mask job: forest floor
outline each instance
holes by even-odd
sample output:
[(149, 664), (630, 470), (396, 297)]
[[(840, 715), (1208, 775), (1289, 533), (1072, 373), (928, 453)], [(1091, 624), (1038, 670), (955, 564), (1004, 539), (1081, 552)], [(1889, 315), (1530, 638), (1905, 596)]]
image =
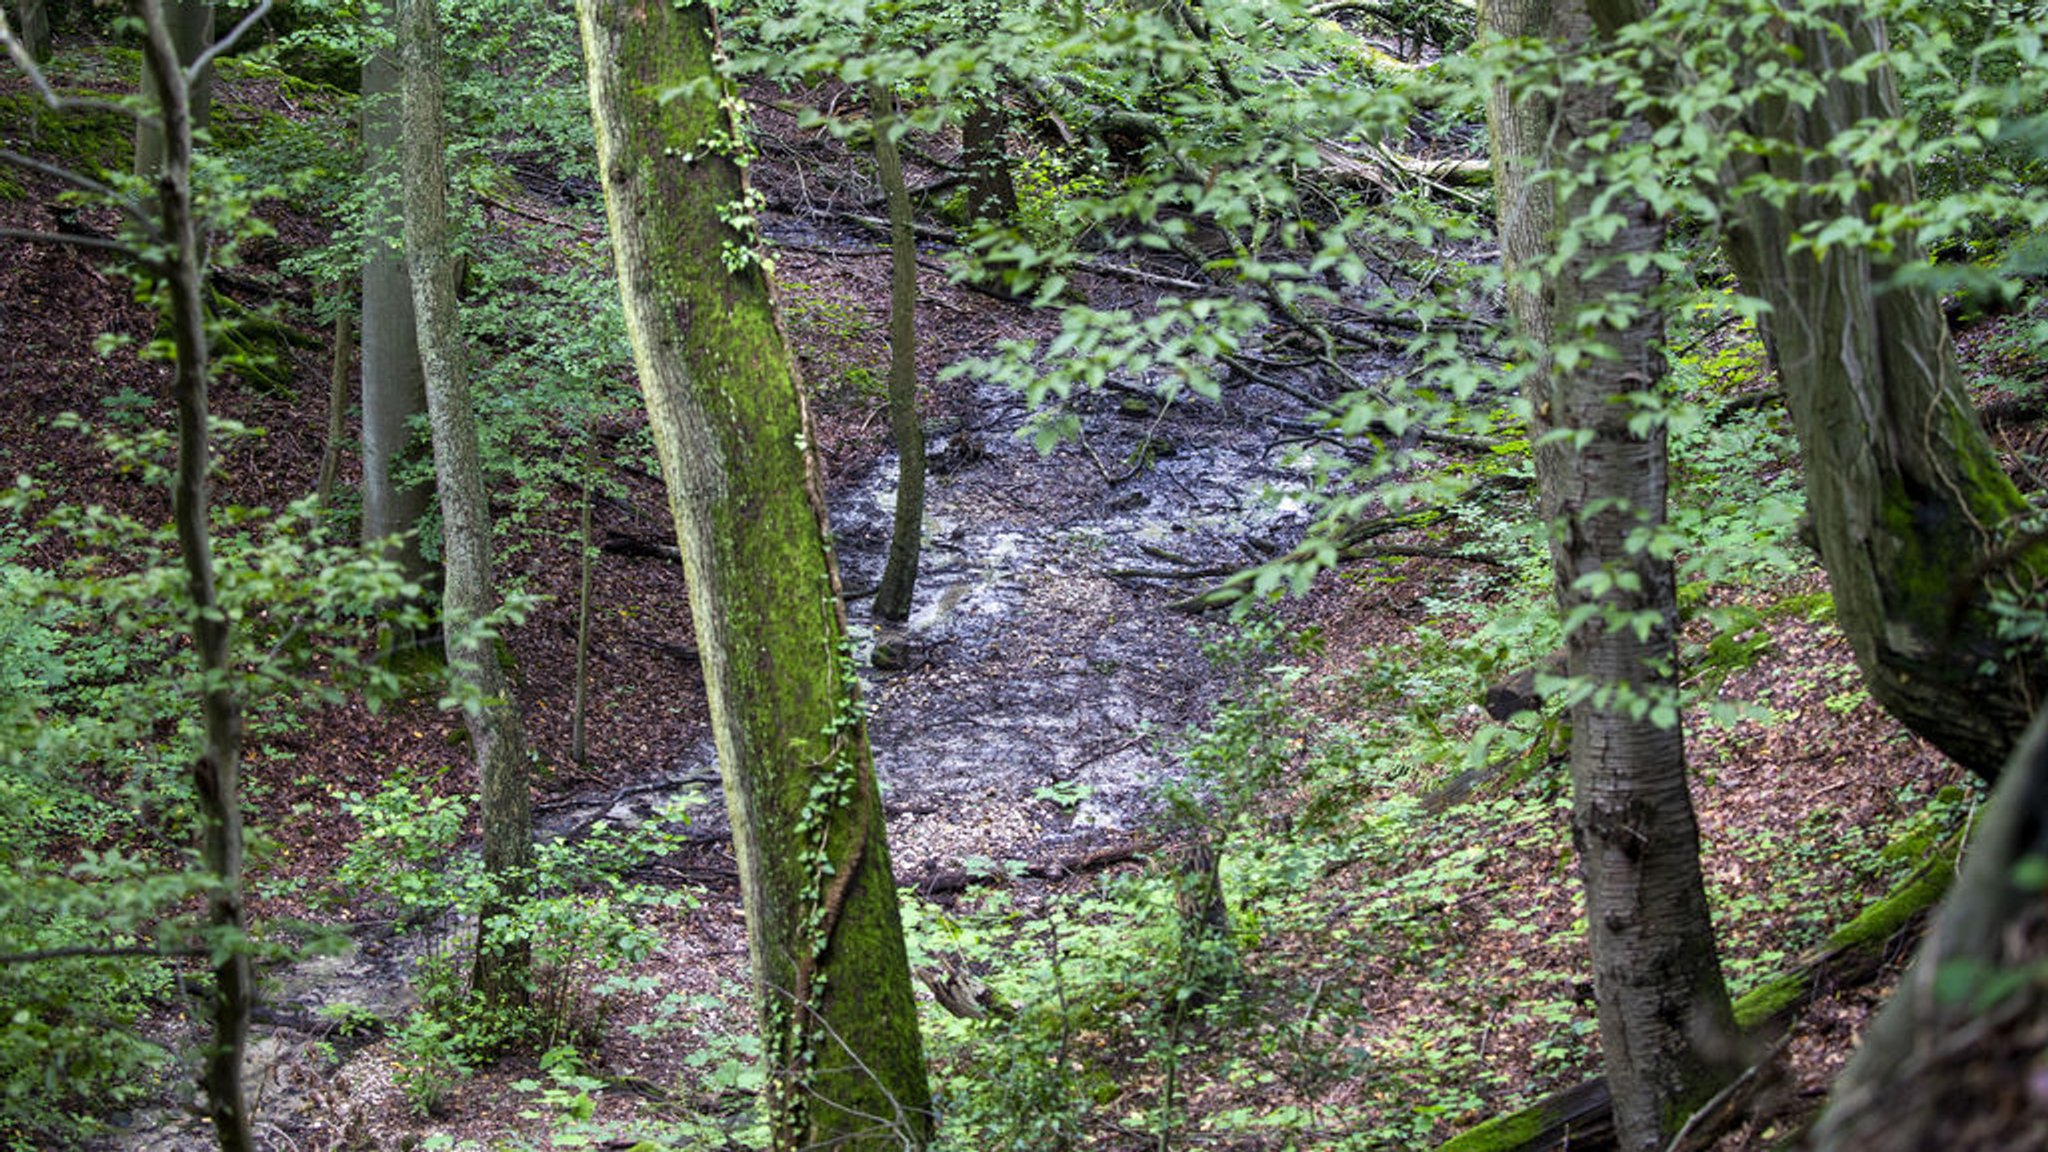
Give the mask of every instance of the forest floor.
[[(1030, 416), (1022, 398), (943, 368), (1009, 337), (1046, 338), (1056, 318), (952, 281), (935, 246), (920, 282), (920, 378), (936, 461), (909, 667), (868, 680), (894, 862), (928, 973), (943, 962), (936, 940), (998, 898), (1025, 919), (1081, 907), (1118, 877), (1156, 874), (1183, 826), (1161, 819), (1161, 788), (1185, 774), (1192, 729), (1258, 693), (1257, 677), (1204, 657), (1230, 624), (1193, 621), (1170, 605), (1231, 569), (1293, 546), (1307, 518), (1286, 496), (1304, 483), (1275, 450), (1274, 421), (1308, 416), (1296, 400), (1248, 383), (1164, 409), (1136, 388), (1076, 400), (1085, 439), (1040, 456), (1023, 435)], [(1398, 824), (1381, 850), (1325, 854), (1289, 893), (1299, 914), (1236, 912), (1264, 924), (1242, 978), (1272, 1017), (1192, 1047), (1167, 1124), (1202, 1148), (1330, 1147), (1374, 1130), (1378, 1146), (1419, 1147), (1597, 1067), (1568, 838), (1553, 765), (1548, 782), (1479, 783), (1474, 803)], [(585, 1066), (604, 1078), (588, 1119), (625, 1135), (677, 1112), (733, 1105), (708, 1085), (704, 1052), (739, 1053), (750, 1023), (741, 919), (717, 799), (680, 567), (642, 552), (669, 532), (659, 479), (622, 451), (619, 497), (597, 502), (598, 562), (588, 762), (569, 756), (576, 613), (575, 492), (527, 509), (504, 575), (540, 601), (509, 637), (538, 778), (537, 821), (552, 835), (645, 816), (659, 800), (696, 791), (708, 797), (682, 848), (637, 875), (688, 893), (684, 906), (649, 913), (663, 943), (584, 1029)], [(247, 762), (253, 820), (271, 841), (252, 866), (253, 914), (344, 924), (354, 951), (276, 973), (256, 1071), (260, 1126), (278, 1148), (414, 1148), (544, 1141), (563, 1111), (517, 1083), (539, 1077), (535, 1054), (514, 1055), (451, 1082), (429, 1116), (409, 1109), (389, 1024), (413, 1002), (405, 981), (422, 952), (451, 947), (440, 930), (404, 927), (330, 883), (358, 829), (336, 800), (408, 774), (455, 796), (470, 790), (458, 721), (428, 693), (372, 711), (355, 703), (258, 722)], [(1962, 774), (1889, 721), (1857, 688), (1851, 656), (1824, 611), (1775, 610), (1814, 601), (1821, 582), (1809, 571), (1744, 592), (1759, 608), (1753, 655), (1714, 691), (1764, 717), (1725, 725), (1688, 717), (1704, 856), (1737, 992), (1884, 892), (1868, 862)], [(811, 382), (845, 586), (871, 588), (885, 547), (893, 470), (881, 402), (889, 259), (854, 216), (870, 211), (860, 161), (773, 115), (762, 176), (787, 327)], [(164, 414), (163, 367), (92, 350), (100, 332), (148, 342), (153, 321), (124, 278), (87, 253), (6, 241), (0, 261), (0, 473), (36, 476), (54, 495), (167, 519), (164, 491), (111, 470), (93, 438), (52, 423), (59, 412)], [(1255, 660), (1303, 669), (1283, 690), (1297, 725), (1257, 811), (1263, 828), (1316, 819), (1294, 778), (1329, 731), (1368, 732), (1410, 710), (1389, 661), (1457, 643), (1475, 630), (1470, 604), (1498, 593), (1500, 572), (1440, 559), (1376, 559), (1329, 574), (1278, 612), (1292, 640)], [(220, 501), (280, 508), (311, 491), (321, 453), (329, 345), (310, 333), (283, 389), (224, 382), (217, 411), (268, 433), (223, 454)], [(1160, 1148), (1160, 1094), (1173, 1092), (1147, 1036), (1109, 1016), (1071, 1039), (1119, 1076), (1094, 1086), (1076, 1131), (1087, 1148)], [(1827, 992), (1797, 1022), (1778, 1092), (1724, 1147), (1768, 1147), (1820, 1099), (1884, 983)], [(555, 229), (566, 248), (592, 225), (595, 201), (572, 190), (483, 211), (491, 231)], [(170, 1152), (209, 1144), (199, 1123), (169, 1109), (127, 1116), (107, 1146)], [(274, 210), (277, 235), (248, 254), (259, 271), (326, 240), (319, 222)], [(1357, 783), (1343, 801), (1371, 814), (1447, 775), (1420, 771)], [(0, 203), (0, 226), (48, 227), (56, 189), (34, 180)], [(1447, 748), (1480, 729), (1482, 680), (1470, 680), (1464, 707), (1433, 718)], [(1092, 305), (1142, 307), (1151, 289), (1124, 279), (1082, 278)], [(1383, 899), (1414, 876), (1442, 880), (1453, 866), (1465, 888), (1421, 890), (1390, 916)], [(1269, 1049), (1271, 1076), (1231, 1071), (1228, 1044)], [(356, 1032), (321, 1007), (341, 1000), (385, 1022)], [(26, 561), (56, 567), (71, 546), (44, 534)], [(1440, 1100), (1438, 1076), (1470, 1067), (1475, 1090)], [(287, 277), (279, 294), (295, 316), (315, 287)], [(268, 94), (228, 82), (220, 99), (262, 105)], [(169, 1004), (152, 1027), (175, 1038), (183, 1016)]]

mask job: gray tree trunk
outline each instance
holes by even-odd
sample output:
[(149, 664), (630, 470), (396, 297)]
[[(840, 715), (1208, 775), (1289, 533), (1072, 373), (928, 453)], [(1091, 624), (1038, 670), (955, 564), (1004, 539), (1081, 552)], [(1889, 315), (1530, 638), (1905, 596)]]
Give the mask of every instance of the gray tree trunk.
[(333, 492), (338, 480), (342, 441), (345, 435), (354, 336), (348, 306), (344, 305), (337, 310), (333, 331), (333, 349), (330, 370), (327, 428), (315, 488), (316, 499), (324, 506), (331, 506)]
[(242, 889), (244, 851), (239, 780), (242, 715), (231, 648), (231, 624), (218, 605), (210, 539), (209, 361), (205, 324), (203, 244), (192, 206), (192, 96), (180, 73), (177, 44), (157, 0), (137, 0), (133, 7), (145, 23), (143, 53), (150, 66), (161, 150), (154, 168), (161, 222), (172, 249), (160, 266), (170, 303), (170, 326), (175, 352), (172, 390), (177, 416), (178, 457), (173, 488), (174, 521), (192, 605), (191, 632), (201, 674), (202, 748), (191, 769), (201, 834), (200, 864), (213, 877), (205, 896), (213, 948), (212, 1036), (201, 1067), (207, 1108), (223, 1152), (254, 1152), (242, 1067), (254, 994), (253, 974), (246, 950)]
[[(211, 46), (214, 36), (214, 5), (211, 0), (168, 0), (162, 8), (181, 66), (195, 60)], [(144, 117), (137, 122), (134, 155), (134, 173), (143, 177), (154, 175), (161, 163), (165, 145), (161, 123), (154, 118)], [(210, 63), (191, 84), (190, 115), (191, 127), (195, 132), (209, 128), (213, 70)], [(150, 53), (144, 53), (142, 91), (146, 97), (159, 90)]]
[[(1839, 37), (1793, 21), (1784, 34), (1799, 66), (1827, 78), (1823, 94), (1808, 107), (1780, 100), (1758, 105), (1744, 128), (1777, 146), (1766, 158), (1746, 153), (1721, 185), (1729, 189), (1760, 173), (1830, 191), (1777, 204), (1755, 194), (1728, 202), (1725, 247), (1746, 291), (1771, 305), (1763, 325), (1774, 366), (1784, 387), (1805, 463), (1807, 502), (1841, 622), (1872, 695), (1906, 725), (1981, 778), (1994, 780), (2043, 698), (2044, 673), (2038, 654), (2014, 657), (2000, 638), (1990, 604), (1994, 590), (2037, 588), (2048, 567), (2042, 547), (2012, 547), (2028, 505), (2002, 469), (1963, 386), (1939, 303), (1932, 291), (1893, 284), (1894, 273), (1924, 260), (1908, 236), (1884, 257), (1853, 246), (1792, 252), (1791, 240), (1807, 223), (1868, 214), (1876, 204), (1909, 204), (1915, 197), (1911, 170), (1846, 173), (1823, 152), (1830, 139), (1859, 122), (1902, 115), (1894, 81), (1887, 69), (1843, 79), (1840, 69), (1886, 42), (1882, 23), (1856, 10), (1838, 9)], [(1847, 205), (1833, 193), (1845, 181), (1859, 190)]]
[(899, 122), (894, 95), (884, 84), (874, 83), (869, 90), (878, 173), (887, 197), (891, 234), (892, 263), (888, 395), (891, 432), (898, 459), (898, 475), (892, 536), (887, 559), (872, 609), (878, 619), (897, 623), (909, 619), (920, 558), (926, 471), (925, 437), (918, 406), (916, 354), (917, 261), (911, 203), (895, 134)]
[[(1585, 607), (1599, 609), (1567, 637), (1567, 673), (1583, 696), (1572, 708), (1573, 838), (1584, 882), (1602, 1048), (1621, 1148), (1657, 1149), (1740, 1068), (1732, 1009), (1722, 976), (1704, 889), (1677, 709), (1675, 581), (1670, 558), (1644, 546), (1664, 521), (1668, 477), (1662, 425), (1641, 436), (1629, 426), (1640, 410), (1630, 395), (1658, 391), (1664, 376), (1661, 275), (1649, 261), (1631, 272), (1628, 260), (1657, 255), (1664, 240), (1663, 224), (1641, 201), (1620, 197), (1604, 209), (1623, 218), (1609, 241), (1586, 238), (1555, 275), (1546, 273), (1563, 221), (1580, 222), (1595, 214), (1598, 185), (1575, 180), (1561, 201), (1558, 182), (1535, 176), (1582, 162), (1573, 146), (1602, 132), (1613, 116), (1606, 92), (1567, 82), (1559, 88), (1499, 89), (1488, 99), (1503, 252), (1513, 319), (1539, 365), (1528, 385), (1543, 521), (1551, 527), (1558, 605), (1568, 619)], [(1592, 33), (1582, 0), (1494, 2), (1481, 5), (1481, 26), (1490, 36), (1544, 39), (1563, 52), (1583, 47)], [(1553, 355), (1568, 344), (1581, 354), (1569, 362)], [(1616, 307), (1631, 320), (1615, 325)]]
[(716, 30), (710, 7), (649, 0), (578, 0), (599, 156), (624, 310), (684, 561), (742, 890), (769, 1083), (766, 1101), (775, 1148), (899, 1149), (925, 1146), (934, 1123), (884, 826), (802, 397), (762, 268), (729, 259), (759, 242), (721, 222), (745, 193), (743, 167), (712, 141), (740, 138), (716, 63)]
[[(398, 0), (396, 9), (403, 80), (402, 156), (405, 252), (412, 285), (443, 524), (444, 613), (451, 672), (466, 696), (463, 711), (480, 779), (484, 866), (503, 904), (485, 907), (479, 918), (482, 925), (523, 893), (533, 854), (527, 766), (521, 717), (495, 643), (476, 629), (498, 606), (492, 572), (492, 529), (470, 396), (467, 360), (458, 323), (454, 263), (450, 255), (443, 140), (442, 47), (435, 0)], [(498, 942), (479, 929), (474, 983), (490, 999), (499, 1003), (524, 999), (527, 948)]]
[(400, 179), (400, 76), (397, 56), (390, 43), (389, 8), (380, 6), (381, 22), (371, 30), (374, 47), (363, 66), (361, 110), (365, 163), (364, 253), (360, 322), (363, 532), (365, 543), (402, 536), (392, 556), (409, 578), (426, 582), (432, 574), (422, 554), (416, 529), (436, 496), (432, 483), (402, 484), (396, 476), (407, 463), (422, 459), (426, 448), (414, 437), (413, 422), (427, 411), (410, 282), (402, 245), (402, 191)]
[(39, 63), (48, 61), (53, 47), (52, 29), (46, 0), (19, 0), (17, 8), (21, 39), (33, 59)]

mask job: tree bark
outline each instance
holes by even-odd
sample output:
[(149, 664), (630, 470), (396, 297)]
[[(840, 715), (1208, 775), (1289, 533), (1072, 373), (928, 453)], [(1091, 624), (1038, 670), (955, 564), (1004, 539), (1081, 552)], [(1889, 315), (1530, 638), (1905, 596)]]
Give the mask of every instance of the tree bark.
[[(161, 5), (180, 66), (195, 60), (213, 43), (214, 23), (214, 5), (211, 0), (169, 0)], [(154, 176), (162, 162), (165, 145), (162, 124), (154, 118), (144, 117), (137, 121), (134, 155), (134, 172), (138, 177)], [(189, 86), (188, 114), (191, 129), (196, 132), (209, 128), (213, 69), (210, 63)], [(150, 53), (144, 52), (142, 90), (146, 99), (161, 89), (154, 71), (157, 66)]]
[(402, 158), (405, 250), (412, 288), (443, 526), (444, 617), (451, 674), (464, 692), (463, 712), (479, 774), (484, 867), (494, 882), (493, 902), (480, 911), (474, 985), (495, 1003), (520, 1002), (526, 987), (526, 947), (491, 939), (490, 922), (518, 899), (528, 882), (532, 853), (528, 767), (521, 721), (494, 636), (478, 629), (497, 607), (492, 570), (492, 529), (457, 312), (455, 268), (449, 252), (444, 165), (441, 33), (435, 0), (398, 0), (396, 9), (403, 80)]
[(322, 506), (331, 506), (333, 491), (337, 483), (341, 451), (341, 442), (345, 435), (350, 364), (353, 358), (353, 336), (349, 309), (345, 304), (337, 310), (333, 331), (333, 348), (330, 372), (327, 427), (316, 484), (316, 497)]
[(133, 7), (146, 24), (143, 49), (153, 87), (161, 149), (154, 169), (161, 222), (171, 250), (159, 267), (169, 296), (171, 331), (175, 351), (172, 390), (177, 416), (178, 454), (173, 489), (174, 521), (191, 604), (191, 635), (200, 670), (203, 746), (191, 769), (200, 827), (200, 862), (212, 879), (205, 896), (213, 953), (212, 1038), (201, 1065), (207, 1108), (223, 1152), (254, 1152), (241, 1066), (254, 996), (241, 892), (244, 850), (239, 781), (242, 715), (231, 648), (231, 623), (218, 604), (210, 540), (209, 364), (205, 324), (203, 245), (192, 204), (192, 94), (180, 73), (178, 44), (157, 0), (138, 0)]
[[(1741, 152), (1721, 187), (1736, 190), (1763, 174), (1827, 192), (1776, 201), (1755, 190), (1727, 199), (1725, 246), (1746, 292), (1770, 304), (1762, 325), (1774, 368), (1782, 381), (1805, 463), (1807, 503), (1833, 591), (1836, 613), (1874, 698), (1914, 731), (1983, 779), (1994, 780), (2043, 698), (2044, 674), (2039, 655), (2013, 656), (1999, 637), (1990, 599), (1998, 587), (2029, 593), (2048, 577), (2048, 555), (2038, 546), (2013, 551), (2014, 535), (2029, 507), (1999, 464), (1964, 388), (1938, 300), (1931, 291), (1894, 282), (1897, 274), (1925, 257), (1907, 234), (1884, 256), (1855, 245), (1792, 252), (1791, 241), (1808, 224), (1851, 215), (1870, 219), (1879, 205), (1906, 205), (1916, 198), (1911, 169), (1846, 171), (1825, 149), (1835, 135), (1866, 120), (1902, 117), (1895, 82), (1887, 68), (1846, 79), (1840, 70), (1885, 43), (1882, 21), (1851, 9), (1832, 9), (1837, 29), (1815, 28), (1810, 17), (1792, 20), (1783, 31), (1785, 57), (1826, 80), (1821, 96), (1808, 106), (1780, 99), (1760, 102), (1741, 127), (1770, 146)], [(1858, 190), (1846, 205), (1834, 192), (1846, 182)]]
[(971, 98), (962, 124), (963, 158), (967, 171), (966, 187), (970, 217), (977, 222), (1006, 223), (1015, 219), (1018, 212), (1017, 195), (1007, 155), (1006, 140), (1009, 124), (1008, 112), (996, 97)]
[[(1947, 898), (1897, 990), (1870, 1025), (1857, 1051), (1831, 1088), (1830, 1101), (1807, 1146), (1822, 1152), (1907, 1152), (1931, 1148), (2039, 1148), (2048, 1134), (2035, 1081), (2044, 1026), (2048, 1028), (2048, 1000), (2038, 974), (2048, 951), (2048, 928), (2039, 869), (2048, 852), (2048, 710), (2025, 735), (1973, 828), (1968, 855)], [(1985, 991), (2002, 979), (2009, 983), (2003, 995), (1986, 996)]]
[(710, 7), (645, 0), (578, 0), (599, 157), (625, 314), (681, 546), (734, 842), (770, 1083), (767, 1102), (775, 1148), (901, 1149), (927, 1143), (933, 1119), (883, 822), (801, 393), (752, 237), (722, 222), (748, 193), (732, 149), (742, 137), (716, 64), (716, 31)]
[(52, 27), (50, 23), (47, 0), (19, 0), (17, 7), (22, 41), (33, 60), (39, 63), (46, 62), (50, 57), (53, 45)]
[[(1569, 625), (1566, 665), (1572, 688), (1573, 839), (1583, 876), (1603, 1055), (1621, 1149), (1659, 1149), (1693, 1112), (1741, 1069), (1732, 1009), (1722, 976), (1702, 879), (1677, 706), (1675, 581), (1670, 556), (1648, 545), (1664, 522), (1667, 480), (1665, 432), (1658, 421), (1642, 434), (1630, 426), (1642, 408), (1635, 398), (1663, 387), (1661, 276), (1653, 262), (1664, 241), (1663, 223), (1640, 200), (1622, 196), (1601, 208), (1597, 181), (1541, 179), (1539, 173), (1586, 163), (1577, 142), (1603, 138), (1614, 114), (1605, 90), (1529, 77), (1529, 88), (1504, 87), (1490, 94), (1489, 113), (1511, 313), (1537, 362), (1527, 387), (1543, 521), (1550, 526), (1558, 603)], [(1593, 34), (1583, 0), (1501, 2), (1481, 5), (1481, 27), (1495, 38), (1542, 38), (1561, 53), (1582, 49)], [(1584, 236), (1561, 268), (1550, 274), (1563, 221), (1584, 221), (1603, 211), (1621, 218), (1610, 240)]]
[(400, 483), (396, 474), (418, 457), (413, 422), (427, 410), (410, 283), (402, 243), (402, 190), (400, 180), (400, 71), (390, 39), (389, 8), (378, 7), (379, 24), (371, 29), (374, 45), (362, 71), (361, 128), (365, 154), (364, 250), (360, 321), (363, 537), (366, 543), (396, 538), (400, 541), (389, 554), (409, 579), (427, 582), (432, 574), (419, 546), (418, 525), (436, 496), (431, 483)]
[(882, 83), (870, 87), (875, 153), (880, 180), (886, 192), (890, 222), (892, 262), (888, 398), (891, 432), (898, 459), (898, 476), (891, 543), (872, 611), (879, 620), (905, 622), (911, 611), (920, 557), (926, 468), (925, 438), (918, 406), (916, 356), (917, 258), (911, 204), (895, 133), (899, 122), (894, 94)]

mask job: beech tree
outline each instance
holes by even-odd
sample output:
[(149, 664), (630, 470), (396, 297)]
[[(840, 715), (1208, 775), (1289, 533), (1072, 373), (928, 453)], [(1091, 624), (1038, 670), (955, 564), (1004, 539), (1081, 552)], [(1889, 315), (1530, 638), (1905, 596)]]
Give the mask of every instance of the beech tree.
[(436, 495), (431, 485), (402, 483), (399, 475), (414, 441), (413, 420), (427, 411), (411, 288), (402, 241), (403, 197), (398, 159), (401, 145), (400, 73), (389, 7), (380, 3), (370, 9), (370, 48), (363, 64), (360, 110), (364, 158), (363, 264), (360, 308), (363, 536), (366, 542), (401, 538), (392, 556), (411, 579), (424, 580), (429, 574), (417, 535), (418, 524)]
[(453, 259), (450, 253), (443, 138), (442, 43), (435, 0), (398, 0), (396, 13), (403, 96), (402, 158), (405, 254), (412, 290), (442, 519), (444, 586), (442, 606), (451, 675), (456, 683), (479, 777), (484, 867), (498, 889), (480, 912), (474, 984), (489, 1000), (515, 1001), (524, 997), (526, 952), (492, 938), (491, 925), (522, 888), (533, 857), (529, 789), (523, 724), (490, 626), (498, 606), (492, 571), (492, 528), (470, 395), (468, 366), (458, 321)]
[[(1678, 707), (1675, 576), (1664, 524), (1668, 477), (1665, 427), (1652, 408), (1665, 374), (1661, 301), (1664, 220), (1642, 200), (1580, 173), (1617, 125), (1606, 88), (1557, 77), (1554, 62), (1594, 39), (1590, 18), (1581, 0), (1493, 0), (1479, 9), (1485, 35), (1542, 44), (1544, 51), (1497, 82), (1488, 100), (1503, 265), (1512, 319), (1531, 359), (1525, 383), (1543, 523), (1549, 527), (1558, 604), (1566, 622), (1571, 722), (1572, 838), (1582, 873), (1603, 1058), (1620, 1148), (1659, 1150), (1688, 1116), (1740, 1070), (1735, 1026), (1705, 894)], [(1642, 124), (1619, 126), (1623, 142), (1643, 136)]]
[(776, 1149), (922, 1147), (931, 1135), (933, 1117), (884, 827), (800, 384), (777, 321), (767, 270), (750, 227), (740, 103), (721, 74), (712, 8), (642, 0), (578, 0), (600, 167), (626, 320), (684, 562), (737, 862), (770, 1086), (764, 1100)]

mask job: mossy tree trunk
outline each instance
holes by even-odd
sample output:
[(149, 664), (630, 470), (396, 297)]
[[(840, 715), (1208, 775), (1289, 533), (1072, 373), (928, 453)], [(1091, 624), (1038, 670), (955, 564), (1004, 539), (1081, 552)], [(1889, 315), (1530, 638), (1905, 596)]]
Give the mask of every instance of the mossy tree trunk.
[[(1857, 124), (1902, 116), (1894, 78), (1882, 67), (1845, 77), (1843, 69), (1885, 44), (1883, 25), (1859, 8), (1792, 14), (1773, 50), (1823, 82), (1810, 104), (1775, 98), (1758, 104), (1741, 128), (1768, 146), (1742, 152), (1722, 187), (1754, 190), (1763, 177), (1821, 191), (1779, 199), (1758, 191), (1728, 199), (1724, 244), (1746, 292), (1770, 304), (1762, 325), (1773, 364), (1784, 387), (1804, 460), (1808, 508), (1842, 625), (1873, 696), (1902, 722), (1981, 778), (1994, 780), (2042, 700), (2044, 674), (2038, 654), (2016, 658), (2001, 641), (1990, 601), (1999, 588), (2029, 594), (2048, 578), (2048, 553), (2038, 546), (2014, 550), (2014, 536), (2029, 507), (2000, 466), (1964, 388), (1938, 300), (1932, 291), (1893, 282), (1895, 275), (1924, 261), (1908, 233), (1883, 256), (1853, 244), (1793, 251), (1792, 240), (1805, 226), (1846, 216), (1873, 219), (1881, 206), (1911, 203), (1916, 196), (1911, 168), (1866, 166), (1852, 173), (1825, 152), (1830, 140)], [(1843, 186), (1857, 189), (1847, 204), (1836, 194)]]
[(400, 68), (394, 47), (388, 5), (379, 5), (369, 32), (372, 48), (363, 65), (360, 114), (365, 163), (362, 284), (359, 316), (363, 532), (365, 542), (400, 538), (392, 557), (410, 579), (426, 582), (431, 574), (421, 549), (416, 529), (436, 496), (431, 483), (401, 483), (400, 476), (410, 462), (419, 458), (413, 422), (427, 411), (410, 282), (402, 242), (403, 196), (400, 179)]
[(480, 912), (474, 985), (494, 1003), (522, 1001), (526, 985), (527, 948), (494, 939), (488, 925), (524, 890), (532, 862), (532, 838), (523, 727), (494, 636), (481, 628), (498, 607), (492, 571), (492, 529), (457, 310), (454, 260), (450, 254), (443, 143), (442, 43), (435, 0), (398, 0), (396, 9), (403, 98), (402, 159), (405, 251), (412, 288), (443, 525), (444, 611), (451, 674), (457, 684), (480, 781), (484, 867), (495, 886), (493, 901)]
[(179, 65), (180, 48), (157, 0), (138, 0), (131, 6), (144, 22), (143, 53), (150, 66), (160, 151), (154, 170), (161, 225), (169, 246), (158, 267), (168, 296), (174, 359), (172, 390), (176, 411), (178, 453), (172, 493), (175, 526), (191, 604), (190, 629), (200, 675), (203, 743), (191, 769), (200, 830), (200, 864), (212, 878), (205, 895), (214, 981), (210, 1010), (213, 1033), (201, 1066), (206, 1105), (223, 1152), (254, 1152), (241, 1066), (255, 993), (241, 896), (244, 851), (239, 780), (242, 721), (230, 621), (219, 607), (210, 538), (209, 360), (206, 336), (203, 245), (192, 200), (192, 96)]
[[(1608, 92), (1523, 69), (1490, 96), (1489, 107), (1504, 263), (1514, 321), (1535, 362), (1527, 385), (1543, 520), (1549, 526), (1558, 604), (1568, 623), (1567, 672), (1572, 684), (1572, 833), (1584, 883), (1602, 1051), (1621, 1148), (1660, 1149), (1687, 1117), (1739, 1071), (1735, 1026), (1704, 890), (1678, 710), (1675, 581), (1670, 555), (1652, 544), (1664, 522), (1667, 481), (1665, 432), (1659, 420), (1636, 426), (1665, 375), (1659, 254), (1665, 240), (1663, 222), (1639, 199), (1624, 194), (1605, 201), (1599, 182), (1576, 170), (1562, 180), (1539, 175), (1587, 164), (1580, 142), (1609, 142), (1613, 113)], [(1593, 33), (1583, 0), (1496, 0), (1481, 6), (1481, 29), (1495, 38), (1545, 41), (1561, 54), (1583, 49)], [(1560, 231), (1604, 215), (1614, 227), (1561, 246)]]
[(767, 1098), (775, 1148), (901, 1149), (927, 1143), (933, 1118), (884, 827), (801, 393), (753, 237), (722, 222), (748, 194), (734, 151), (743, 135), (717, 63), (716, 28), (708, 5), (660, 0), (578, 0), (599, 157), (625, 314), (683, 557), (739, 872), (770, 1085)]
[(1916, 1152), (1921, 1149), (2038, 1147), (2041, 1133), (2037, 1077), (2042, 1031), (2048, 1024), (2048, 993), (2039, 976), (2048, 954), (2048, 888), (2041, 865), (2048, 860), (2048, 711), (2044, 711), (2021, 741), (1972, 829), (1968, 856), (1897, 990), (1867, 1029), (1857, 1051), (1832, 1087), (1828, 1106), (1806, 1146), (1822, 1152)]
[(917, 260), (911, 203), (897, 140), (900, 124), (894, 93), (878, 81), (869, 88), (877, 169), (886, 194), (891, 235), (890, 357), (888, 393), (891, 432), (899, 463), (892, 537), (885, 567), (873, 604), (873, 614), (883, 621), (902, 622), (910, 616), (920, 557), (926, 473), (925, 437), (918, 406), (916, 352)]
[[(211, 46), (214, 36), (214, 5), (211, 0), (169, 0), (161, 6), (181, 66), (196, 60)], [(162, 162), (165, 146), (162, 124), (157, 118), (145, 116), (138, 120), (134, 153), (134, 173), (142, 177), (154, 176)], [(193, 131), (205, 130), (210, 124), (213, 69), (210, 64), (189, 85), (188, 117)], [(155, 71), (157, 65), (150, 53), (144, 52), (141, 88), (145, 98), (154, 98), (160, 87)]]

